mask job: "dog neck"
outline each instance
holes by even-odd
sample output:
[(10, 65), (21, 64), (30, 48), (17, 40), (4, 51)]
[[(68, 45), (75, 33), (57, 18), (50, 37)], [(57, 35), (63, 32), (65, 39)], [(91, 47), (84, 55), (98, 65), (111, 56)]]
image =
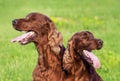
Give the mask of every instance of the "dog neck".
[[(69, 45), (66, 50), (64, 56), (63, 61), (64, 65), (63, 63), (64, 69), (68, 71), (68, 73), (70, 73), (75, 76), (75, 80), (78, 81), (80, 77), (83, 75), (89, 75), (85, 78), (89, 79), (90, 78), (89, 73), (87, 70), (86, 65), (85, 65), (83, 60), (81, 56), (77, 53), (76, 52), (72, 46), (70, 45)], [(81, 81), (85, 81), (83, 80), (85, 79), (81, 80)], [(80, 76), (76, 76), (79, 75), (80, 75)]]
[[(50, 69), (57, 69), (55, 68), (60, 69), (62, 68), (62, 55), (64, 51), (64, 47), (61, 43), (57, 45), (53, 46), (55, 45), (53, 43), (49, 43), (51, 42), (50, 39), (48, 43), (46, 43), (43, 45), (37, 43), (35, 44), (38, 52), (38, 64), (40, 68), (44, 70), (52, 68)], [(52, 42), (54, 42), (53, 40)]]
[(38, 53), (38, 61), (37, 65), (42, 69), (40, 70), (46, 70), (48, 66), (47, 66), (46, 62), (47, 63), (45, 59), (45, 53), (44, 55), (45, 50), (45, 46), (42, 46), (38, 44), (36, 44), (36, 46)]

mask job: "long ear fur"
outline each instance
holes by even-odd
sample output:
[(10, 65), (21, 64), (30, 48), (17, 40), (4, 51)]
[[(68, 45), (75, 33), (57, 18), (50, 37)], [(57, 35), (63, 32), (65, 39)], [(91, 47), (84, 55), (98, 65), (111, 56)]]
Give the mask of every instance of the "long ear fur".
[(51, 48), (51, 49), (54, 53), (58, 55), (60, 52), (60, 46), (62, 46), (62, 37), (61, 33), (56, 30), (54, 24), (52, 23), (50, 23), (50, 29), (51, 29), (48, 35), (49, 44)]
[(68, 47), (67, 47), (69, 51), (69, 53), (72, 58), (73, 61), (74, 59), (74, 47), (75, 45), (74, 40), (69, 40), (68, 43)]
[(68, 45), (63, 57), (63, 66), (66, 71), (67, 69), (68, 74), (69, 73), (73, 72), (71, 73), (74, 74), (74, 70), (76, 69), (73, 68), (74, 64), (74, 49), (73, 51), (74, 47), (74, 41), (73, 40), (69, 40), (68, 43)]

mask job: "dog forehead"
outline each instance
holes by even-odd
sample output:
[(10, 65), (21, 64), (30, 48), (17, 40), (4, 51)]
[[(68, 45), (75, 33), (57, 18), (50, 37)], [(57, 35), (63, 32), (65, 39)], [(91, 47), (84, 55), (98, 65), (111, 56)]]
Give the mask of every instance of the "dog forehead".
[(78, 32), (73, 35), (71, 39), (71, 40), (75, 40), (76, 42), (76, 38), (78, 40), (85, 40), (83, 39), (89, 40), (94, 39), (94, 37), (92, 33), (88, 31), (81, 31), (83, 32)]
[(39, 13), (30, 13), (25, 17), (28, 18), (35, 18), (42, 17), (45, 16)]

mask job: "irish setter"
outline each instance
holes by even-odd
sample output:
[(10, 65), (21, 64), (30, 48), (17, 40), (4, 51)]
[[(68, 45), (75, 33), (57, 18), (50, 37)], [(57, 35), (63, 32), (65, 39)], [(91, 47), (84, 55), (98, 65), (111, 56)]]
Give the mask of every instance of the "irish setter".
[(100, 39), (98, 39), (94, 38), (93, 34), (91, 32), (87, 31), (83, 31), (81, 32), (75, 33), (72, 37), (68, 42), (68, 45), (65, 52), (63, 59), (63, 64), (64, 68), (67, 72), (68, 74), (72, 74), (73, 77), (74, 75), (74, 81), (102, 81), (102, 80), (98, 74), (96, 73), (95, 68), (99, 68), (100, 66), (100, 64), (98, 58), (90, 51), (97, 49), (101, 49), (103, 44), (103, 41)]
[(64, 73), (62, 67), (62, 58), (64, 53), (63, 53), (65, 49), (62, 43), (62, 36), (60, 32), (58, 32), (53, 22), (46, 16), (42, 14), (38, 13), (30, 13), (24, 18), (17, 19), (13, 20), (13, 26), (16, 30), (21, 31), (26, 31), (26, 34), (23, 35), (16, 38), (11, 41), (14, 42), (19, 42), (21, 44), (26, 44), (31, 42), (35, 42), (34, 43), (37, 49), (38, 53), (38, 61), (36, 66), (33, 72), (33, 81), (64, 81)]
[[(38, 13), (30, 13), (24, 18), (17, 19), (13, 20), (13, 26), (16, 30), (21, 31), (26, 31), (26, 33), (12, 40), (12, 42), (18, 42), (23, 45), (33, 42), (35, 45), (37, 49), (38, 53), (38, 59), (37, 64), (33, 72), (33, 81), (101, 81), (99, 80), (93, 80), (93, 78), (97, 76), (97, 74), (91, 64), (92, 63), (93, 62), (85, 59), (89, 57), (86, 57), (84, 54), (82, 50), (86, 50), (90, 51), (94, 49), (100, 49), (102, 46), (102, 41), (98, 39), (94, 39), (92, 36), (91, 38), (88, 36), (88, 38), (87, 39), (87, 35), (90, 35), (93, 36), (89, 33), (90, 34), (86, 34), (85, 33), (86, 37), (85, 39), (83, 34), (83, 36), (78, 33), (73, 36), (69, 42), (69, 45), (67, 49), (66, 50), (64, 57), (64, 62), (63, 60), (63, 56), (65, 49), (62, 43), (62, 37), (61, 33), (57, 30), (53, 22), (46, 16), (42, 14)], [(71, 58), (73, 59), (69, 59), (68, 56)], [(84, 38), (84, 40), (82, 39), (80, 38)], [(73, 42), (74, 39), (74, 44)], [(64, 63), (64, 68), (63, 66)], [(76, 68), (73, 67), (75, 66)], [(90, 63), (88, 62), (92, 62)], [(97, 78), (99, 78), (98, 76)]]

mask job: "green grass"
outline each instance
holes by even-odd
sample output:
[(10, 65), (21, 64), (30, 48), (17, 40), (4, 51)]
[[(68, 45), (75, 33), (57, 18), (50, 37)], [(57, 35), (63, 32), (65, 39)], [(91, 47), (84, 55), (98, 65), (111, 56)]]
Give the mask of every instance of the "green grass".
[(18, 0), (14, 1), (8, 0), (0, 0), (0, 81), (31, 81), (32, 79), (32, 72), (36, 64), (37, 60), (37, 52), (34, 46), (32, 43), (25, 46), (20, 46), (20, 45), (16, 43), (14, 44), (10, 42), (11, 39), (21, 34), (21, 32), (15, 31), (13, 28), (11, 23), (13, 19), (18, 18), (25, 17), (28, 13), (33, 12), (39, 12), (47, 15), (55, 22), (56, 26), (61, 33), (63, 34), (63, 38), (64, 38), (63, 42), (66, 47), (66, 44), (69, 38), (76, 32), (84, 30), (88, 30), (92, 32), (96, 37), (101, 38), (104, 42), (104, 48), (99, 51), (94, 51), (94, 52), (99, 58), (101, 62), (102, 67), (96, 71), (98, 71), (98, 72), (104, 80), (105, 81), (120, 81), (120, 76), (119, 78), (120, 72), (120, 54), (119, 50), (120, 48), (120, 41), (119, 43), (120, 37), (120, 11), (119, 6), (120, 0), (92, 0), (94, 1), (86, 0), (68, 0), (64, 1), (58, 0), (31, 0), (27, 1), (23, 0)]

